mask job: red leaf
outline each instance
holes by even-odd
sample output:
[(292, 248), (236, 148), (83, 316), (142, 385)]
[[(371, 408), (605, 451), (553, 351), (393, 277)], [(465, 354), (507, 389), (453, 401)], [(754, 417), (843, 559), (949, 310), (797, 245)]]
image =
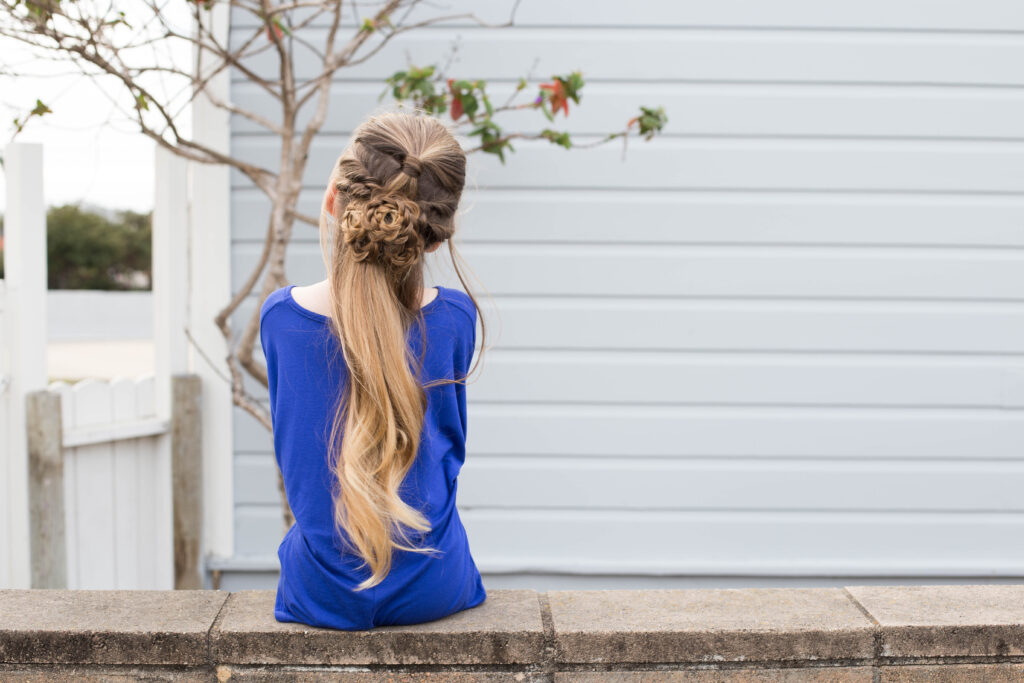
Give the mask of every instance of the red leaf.
[(553, 83), (545, 83), (540, 85), (540, 88), (551, 92), (550, 99), (553, 113), (557, 112), (559, 109), (563, 110), (564, 114), (568, 116), (568, 103), (563, 84), (557, 80)]
[(454, 86), (454, 79), (450, 77), (447, 81), (449, 90), (452, 95), (452, 101), (450, 111), (451, 119), (456, 120), (463, 115), (464, 111), (462, 103), (458, 93)]

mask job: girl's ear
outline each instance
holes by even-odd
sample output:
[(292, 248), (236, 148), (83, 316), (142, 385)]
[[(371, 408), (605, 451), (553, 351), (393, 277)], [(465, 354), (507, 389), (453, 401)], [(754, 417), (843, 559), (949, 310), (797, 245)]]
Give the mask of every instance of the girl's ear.
[(323, 210), (329, 215), (333, 215), (335, 206), (335, 200), (337, 192), (337, 189), (334, 183), (331, 183), (326, 190)]
[(438, 242), (423, 250), (427, 253), (430, 253), (435, 251), (440, 248), (442, 242)]

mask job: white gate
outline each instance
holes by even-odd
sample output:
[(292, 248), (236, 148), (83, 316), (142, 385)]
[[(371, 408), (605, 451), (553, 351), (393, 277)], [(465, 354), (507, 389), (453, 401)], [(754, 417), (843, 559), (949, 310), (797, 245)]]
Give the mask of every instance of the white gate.
[(169, 420), (156, 415), (154, 400), (155, 384), (153, 375), (137, 378), (117, 378), (111, 381), (87, 380), (71, 385), (61, 382), (51, 383), (50, 390), (60, 393), (63, 429), (63, 468), (68, 588), (173, 588), (172, 537), (171, 468), (166, 449), (160, 449), (160, 438), (168, 432)]
[[(186, 274), (185, 245), (177, 236), (186, 229), (188, 196), (185, 161), (157, 148), (156, 182), (157, 200), (154, 212), (153, 292), (156, 372), (142, 377), (47, 384), (46, 363), (46, 212), (43, 200), (42, 145), (11, 143), (5, 151), (8, 210), (5, 222), (5, 281), (0, 281), (0, 549), (0, 588), (45, 588), (140, 589), (201, 588), (200, 549), (202, 490), (198, 408), (199, 394), (197, 378), (180, 375), (187, 367), (183, 281)], [(60, 409), (47, 412), (59, 396)], [(27, 420), (26, 403), (33, 413)]]

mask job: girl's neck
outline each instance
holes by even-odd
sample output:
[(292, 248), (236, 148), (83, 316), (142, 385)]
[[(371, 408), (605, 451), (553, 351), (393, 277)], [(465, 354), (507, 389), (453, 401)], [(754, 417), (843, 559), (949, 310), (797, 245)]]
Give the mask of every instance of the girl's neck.
[[(326, 316), (330, 315), (329, 281), (325, 279), (319, 282), (305, 286), (295, 286), (292, 290), (292, 296), (299, 305), (312, 311)], [(441, 292), (436, 288), (431, 288), (421, 292), (421, 307), (426, 306), (437, 298)]]

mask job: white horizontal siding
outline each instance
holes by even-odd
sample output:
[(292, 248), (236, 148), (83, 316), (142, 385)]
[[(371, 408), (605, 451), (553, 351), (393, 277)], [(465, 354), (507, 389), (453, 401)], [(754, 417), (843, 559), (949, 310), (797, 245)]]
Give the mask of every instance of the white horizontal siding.
[[(811, 30), (696, 30), (656, 27), (640, 29), (552, 27), (467, 30), (430, 29), (399, 34), (374, 58), (345, 69), (344, 78), (379, 81), (384, 90), (383, 79), (413, 63), (419, 65), (441, 62), (448, 53), (455, 35), (459, 34), (457, 72), (471, 78), (515, 81), (532, 69), (546, 79), (549, 74), (578, 69), (591, 81), (657, 82), (661, 81), (871, 83), (916, 85), (1017, 86), (1024, 84), (1024, 70), (1018, 68), (1024, 52), (1024, 37), (1014, 33), (936, 33)], [(295, 54), (296, 78), (313, 78), (322, 70), (313, 52), (298, 45)], [(255, 73), (277, 74), (276, 57), (270, 49), (247, 56), (240, 62)], [(315, 45), (325, 44), (326, 29), (307, 29), (303, 38)], [(232, 32), (231, 49), (238, 49), (250, 36)], [(244, 78), (236, 69), (233, 78)]]
[[(471, 154), (467, 170), (469, 188), (528, 188), (549, 191), (566, 189), (599, 188), (606, 190), (733, 190), (879, 192), (1024, 193), (1024, 141), (1005, 142), (961, 141), (792, 140), (700, 140), (664, 138), (645, 144), (634, 141), (623, 159), (621, 145), (608, 144), (598, 148), (569, 151), (544, 141), (516, 141), (515, 162), (504, 165), (493, 155)], [(312, 152), (303, 180), (304, 187), (314, 188), (326, 183), (329, 171), (347, 140), (324, 134)], [(279, 157), (278, 145), (272, 138), (249, 138), (235, 150), (240, 159), (270, 169)], [(232, 187), (251, 187), (240, 171), (232, 171)]]
[[(443, 6), (433, 3), (419, 3), (408, 16), (409, 22), (472, 13), (479, 21), (501, 23), (508, 20), (515, 5), (515, 25), (526, 27), (546, 26), (577, 30), (583, 26), (603, 26), (643, 29), (653, 26), (696, 27), (874, 29), (886, 30), (1011, 31), (1024, 29), (1024, 7), (1014, 0), (975, 0), (968, 5), (960, 0), (870, 0), (839, 5), (812, 0), (774, 0), (770, 5), (760, 0), (718, 0), (714, 3), (684, 0), (669, 4), (662, 0), (634, 0), (627, 4), (602, 2), (582, 3), (578, 0), (561, 0), (514, 2), (510, 0), (482, 3), (471, 0), (447, 0)], [(232, 7), (232, 24), (235, 29), (261, 25), (252, 13)], [(458, 17), (444, 21), (442, 26), (476, 27), (477, 23), (472, 18)], [(350, 12), (343, 15), (344, 25), (355, 26)], [(326, 12), (313, 25), (323, 25), (330, 16)], [(305, 19), (314, 12), (307, 10), (295, 17)], [(369, 8), (361, 14), (369, 15)]]
[(1024, 408), (1024, 362), (1008, 369), (1008, 358), (954, 358), (847, 356), (838, 354), (782, 356), (771, 353), (749, 353), (739, 354), (614, 351), (504, 351), (496, 352), (474, 388), (476, 401), (500, 404), (533, 402), (590, 404), (781, 405), (806, 405), (916, 407)]
[(1019, 440), (1024, 430), (1024, 422), (1017, 411), (962, 409), (904, 409), (853, 407), (730, 406), (566, 405), (539, 404), (531, 405), (478, 405), (470, 413), (476, 425), (470, 436), (474, 454), (551, 454), (604, 457), (652, 456), (663, 457), (749, 457), (971, 459), (978, 458), (1019, 459)]
[[(494, 296), (497, 309), (486, 300), (480, 301), (489, 317), (488, 345), (496, 355), (507, 349), (563, 351), (592, 350), (636, 352), (644, 351), (735, 354), (741, 352), (793, 354), (847, 354), (837, 362), (845, 362), (851, 354), (897, 354), (905, 360), (912, 354), (943, 354), (953, 363), (960, 356), (998, 354), (1016, 358), (1024, 341), (1024, 313), (1018, 303), (868, 301), (838, 300), (664, 299)], [(248, 298), (239, 309), (242, 319), (255, 308), (255, 298)], [(668, 337), (663, 333), (666, 329), (677, 331)]]
[[(669, 297), (811, 298), (1021, 301), (1024, 296), (1024, 250), (996, 249), (923, 249), (886, 247), (704, 246), (596, 244), (490, 245), (465, 245), (460, 252), (476, 272), (487, 274), (485, 285), (492, 295), (540, 296)], [(312, 273), (323, 267), (318, 246), (306, 242), (292, 245), (285, 264), (290, 272)], [(258, 261), (260, 246), (248, 242), (233, 249), (232, 287), (235, 292)], [(431, 267), (449, 277), (444, 259), (435, 256)]]
[[(1024, 70), (1024, 5), (1006, 0), (971, 3), (873, 0), (841, 7), (807, 0), (600, 4), (523, 2), (514, 28), (487, 30), (462, 21), (402, 36), (372, 60), (342, 73), (303, 181), (300, 211), (315, 216), (329, 170), (356, 125), (376, 105), (385, 77), (408, 64), (442, 63), (454, 38), (460, 43), (451, 76), (487, 79), (495, 102), (504, 101), (516, 79), (532, 70), (532, 82), (579, 68), (587, 82), (581, 103), (555, 125), (583, 142), (620, 128), (640, 104), (665, 107), (670, 120), (661, 138), (566, 152), (545, 142), (517, 141), (504, 167), (491, 155), (473, 154), (456, 240), (488, 322), (488, 353), (479, 376), (469, 386), (469, 455), (459, 483), (459, 504), (477, 563), (487, 573), (987, 576), (1024, 574), (1024, 549), (1006, 541), (1024, 531), (1020, 491), (1024, 478)], [(272, 560), (282, 530), (270, 438), (250, 417), (235, 409), (236, 553)], [(232, 287), (237, 290), (261, 248), (269, 206), (239, 174), (232, 175)], [(315, 228), (298, 224), (286, 266), (290, 280), (306, 284), (324, 276)], [(279, 144), (248, 120), (232, 117), (234, 153), (273, 169)], [(277, 121), (270, 98), (234, 73), (232, 100)], [(490, 22), (503, 22), (512, 4), (453, 1), (443, 14), (473, 11)], [(537, 131), (549, 122), (526, 110), (499, 119), (506, 130)], [(427, 275), (433, 282), (461, 286), (442, 258), (434, 255)], [(273, 55), (267, 50), (249, 63), (274, 78)], [(301, 78), (315, 72), (308, 53), (296, 65)], [(256, 305), (249, 297), (239, 313), (247, 317)], [(303, 36), (318, 44), (322, 28)]]
[[(466, 528), (472, 552), (485, 574), (551, 573), (665, 576), (784, 576), (825, 577), (832, 576), (967, 577), (1016, 576), (1024, 559), (1024, 546), (1005, 542), (1024, 533), (1019, 513), (976, 513), (942, 512), (902, 513), (866, 511), (852, 512), (687, 511), (557, 510), (529, 508), (516, 511), (492, 508), (463, 510), (460, 515)], [(239, 506), (239, 521), (235, 531), (240, 541), (257, 539), (281, 525), (280, 514), (269, 507)]]
[[(581, 107), (571, 106), (572, 133), (600, 135), (622, 127), (640, 104), (661, 104), (671, 116), (665, 136), (751, 136), (925, 138), (1024, 138), (1024, 93), (1013, 88), (934, 86), (903, 88), (881, 85), (850, 85), (733, 83), (729, 84), (596, 82), (585, 85)], [(376, 82), (342, 81), (332, 92), (323, 133), (347, 136), (358, 125), (363, 113), (377, 106), (382, 87)], [(254, 83), (235, 83), (233, 100), (236, 105), (265, 113), (274, 123), (280, 123), (280, 111), (271, 110), (272, 96)], [(509, 130), (538, 132), (549, 123), (534, 111), (522, 110), (502, 113), (501, 124)], [(265, 129), (242, 115), (232, 115), (232, 130), (239, 134), (259, 134)], [(493, 102), (504, 102), (512, 95), (515, 85), (499, 82), (487, 87)], [(306, 107), (299, 116), (299, 123), (306, 124), (314, 111)]]
[(492, 572), (555, 571), (586, 574), (755, 574), (820, 576), (875, 574), (897, 576), (1017, 575), (1024, 560), (1024, 544), (1006, 543), (1024, 532), (1021, 515), (1014, 513), (907, 513), (877, 512), (797, 513), (754, 511), (637, 511), (603, 510), (492, 509), (466, 511), (462, 515), (474, 556), (481, 558)]
[[(1024, 465), (1019, 462), (975, 460), (968, 462), (917, 462), (861, 459), (843, 460), (724, 458), (599, 458), (568, 456), (515, 454), (482, 456), (460, 476), (459, 506), (463, 510), (498, 508), (714, 510), (722, 508), (723, 497), (728, 500), (728, 509), (753, 511), (760, 510), (840, 511), (845, 510), (908, 511), (1024, 511), (1024, 499), (1018, 494), (1024, 484)], [(236, 461), (236, 481), (245, 484), (239, 503), (270, 506), (280, 499), (270, 471), (273, 466), (263, 454), (241, 454)], [(923, 475), (929, 478), (929, 487), (918, 485)], [(605, 484), (611, 477), (618, 483), (613, 489)], [(779, 497), (778, 490), (790, 490), (788, 498)]]
[[(509, 405), (478, 404), (468, 409), (473, 425), (470, 429), (470, 459), (494, 456), (570, 456), (584, 458), (774, 458), (938, 461), (1021, 460), (1019, 444), (1024, 440), (1024, 422), (1017, 411), (982, 409), (939, 409), (843, 407), (743, 406), (558, 405), (554, 404)], [(248, 427), (256, 421), (236, 411), (236, 449), (245, 453), (270, 453), (269, 439)]]
[[(456, 243), (620, 243), (773, 245), (802, 244), (846, 246), (875, 245), (954, 247), (1024, 247), (1024, 195), (1003, 196), (950, 194), (759, 192), (729, 190), (714, 192), (685, 191), (667, 192), (640, 190), (616, 192), (579, 188), (547, 192), (525, 189), (469, 189), (460, 210)], [(254, 190), (239, 187), (233, 191), (232, 234), (234, 243), (263, 243), (270, 203)], [(311, 188), (301, 193), (298, 211), (315, 216), (323, 201), (323, 190)], [(317, 229), (304, 223), (296, 225), (293, 241), (317, 243)]]

